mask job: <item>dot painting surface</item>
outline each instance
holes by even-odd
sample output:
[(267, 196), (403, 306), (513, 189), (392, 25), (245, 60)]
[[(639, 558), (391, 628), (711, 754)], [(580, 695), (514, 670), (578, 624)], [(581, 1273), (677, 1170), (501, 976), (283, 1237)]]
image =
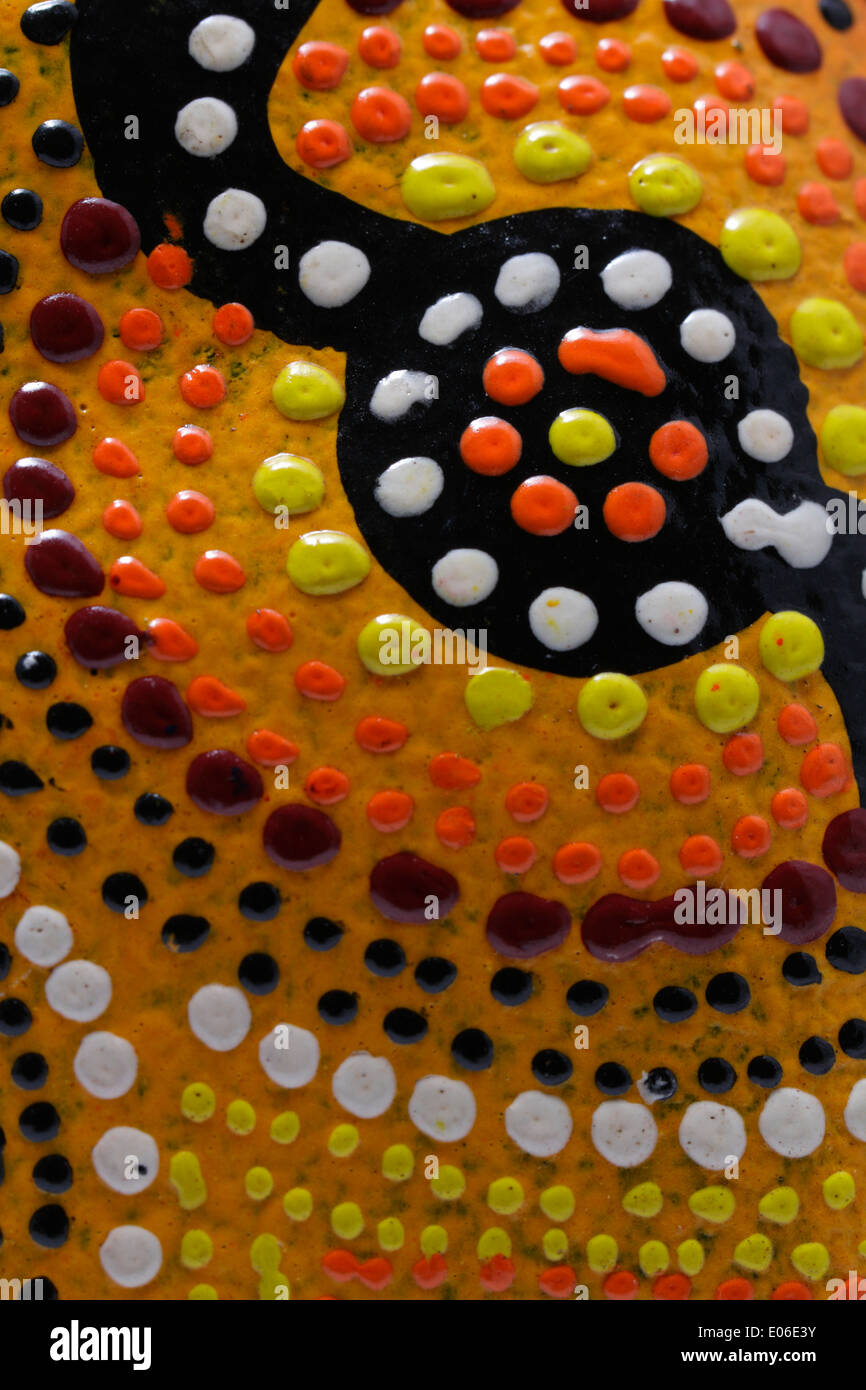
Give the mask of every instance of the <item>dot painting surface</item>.
[[(281, 6), (146, 3), (133, 32), (121, 0), (32, 5), (0, 0), (8, 68), (0, 72), (3, 357), (10, 384), (4, 416), (0, 740), (0, 1056), (13, 1109), (0, 1140), (4, 1208), (0, 1274), (45, 1266), (48, 1297), (111, 1300), (821, 1299), (858, 1261), (857, 1199), (866, 1129), (866, 1032), (858, 978), (866, 966), (866, 849), (863, 618), (864, 362), (866, 77), (850, 64), (864, 22), (851, 5), (530, 0), (373, 5), (335, 0)], [(679, 141), (675, 122), (717, 114), (734, 134), (736, 105), (775, 111), (784, 140)]]

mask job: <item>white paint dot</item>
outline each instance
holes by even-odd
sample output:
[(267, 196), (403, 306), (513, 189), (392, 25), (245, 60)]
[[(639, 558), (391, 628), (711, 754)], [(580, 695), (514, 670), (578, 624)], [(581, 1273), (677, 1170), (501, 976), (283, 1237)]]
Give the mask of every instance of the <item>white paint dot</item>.
[(732, 1159), (740, 1159), (745, 1152), (747, 1140), (744, 1122), (736, 1109), (714, 1102), (701, 1102), (690, 1103), (681, 1120), (678, 1133), (680, 1144), (686, 1154), (698, 1165), (708, 1171), (713, 1172), (723, 1170)]
[(635, 606), (636, 619), (643, 630), (651, 637), (665, 645), (674, 647), (684, 645), (694, 640), (705, 626), (708, 615), (708, 604), (702, 592), (693, 585), (678, 581), (666, 581), (655, 586), (638, 597)]
[(91, 1157), (94, 1169), (100, 1179), (114, 1191), (130, 1195), (138, 1194), (151, 1185), (159, 1172), (159, 1150), (152, 1136), (144, 1131), (128, 1126), (117, 1126), (107, 1130), (93, 1147)]
[(161, 1244), (156, 1236), (146, 1228), (130, 1225), (112, 1228), (99, 1250), (100, 1263), (110, 1279), (121, 1287), (132, 1288), (140, 1287), (150, 1282), (156, 1275), (161, 1267), (163, 1257)]
[(256, 41), (255, 32), (247, 22), (234, 16), (219, 14), (209, 16), (194, 27), (189, 36), (188, 50), (192, 58), (202, 67), (210, 71), (219, 72), (233, 71), (244, 63), (252, 53)]
[(770, 409), (760, 409), (749, 412), (738, 424), (737, 430), (740, 446), (748, 456), (760, 462), (771, 463), (777, 462), (786, 457), (793, 445), (794, 433), (789, 421), (782, 414)]
[(436, 377), (423, 372), (400, 369), (392, 372), (378, 382), (370, 401), (370, 410), (375, 417), (385, 422), (390, 423), (405, 416), (414, 404), (427, 404), (438, 397), (438, 381)]
[(262, 1038), (259, 1045), (259, 1061), (268, 1078), (276, 1084), (287, 1089), (302, 1087), (314, 1078), (318, 1069), (320, 1057), (319, 1043), (314, 1033), (292, 1024), (282, 1023), (277, 1025)]
[(587, 595), (566, 587), (555, 586), (542, 591), (529, 607), (529, 621), (531, 630), (536, 639), (550, 650), (559, 651), (573, 650), (583, 645), (593, 636), (598, 624), (598, 612), (594, 603)]
[(627, 310), (639, 310), (653, 306), (661, 301), (672, 285), (672, 272), (670, 264), (663, 256), (651, 250), (637, 249), (618, 256), (605, 267), (601, 274), (603, 288), (610, 299), (620, 307)]
[(419, 337), (436, 346), (448, 346), (464, 333), (479, 326), (483, 317), (483, 307), (475, 295), (463, 292), (456, 292), (442, 297), (426, 309), (419, 326)]
[(557, 1097), (535, 1090), (521, 1092), (506, 1109), (504, 1118), (506, 1131), (514, 1143), (523, 1151), (535, 1157), (548, 1158), (560, 1152), (567, 1144), (571, 1136), (573, 1125), (571, 1113), (566, 1103)]
[(257, 240), (264, 230), (267, 220), (265, 204), (256, 195), (240, 189), (230, 188), (215, 196), (208, 205), (203, 225), (204, 234), (210, 242), (218, 248), (229, 251), (243, 250)]
[(387, 514), (395, 518), (407, 518), (421, 515), (430, 509), (441, 494), (444, 486), (444, 473), (438, 463), (426, 456), (414, 456), (402, 459), (389, 466), (377, 480), (375, 491), (376, 501)]
[(191, 101), (178, 112), (174, 130), (177, 141), (186, 152), (197, 157), (214, 157), (229, 147), (237, 136), (238, 124), (236, 114), (231, 106), (219, 99), (211, 97), (202, 97)]
[(738, 504), (720, 519), (727, 538), (731, 543), (744, 550), (752, 551), (772, 545), (783, 560), (793, 568), (813, 568), (822, 562), (832, 546), (833, 536), (828, 527), (828, 514), (817, 502), (804, 501), (790, 512), (783, 514), (776, 513), (768, 504), (757, 498), (747, 498)]
[(20, 858), (16, 850), (8, 843), (0, 841), (0, 899), (10, 896), (17, 886), (20, 878), (21, 864)]
[(212, 1050), (222, 1052), (233, 1050), (241, 1043), (248, 1033), (252, 1019), (250, 1008), (245, 996), (240, 989), (213, 983), (202, 987), (192, 995), (188, 1004), (188, 1020), (192, 1032), (203, 1044)]
[(368, 282), (371, 272), (370, 261), (361, 249), (343, 241), (326, 240), (309, 249), (300, 259), (298, 275), (299, 285), (306, 298), (319, 307), (331, 308), (342, 307), (356, 297)]
[(366, 1052), (358, 1052), (347, 1057), (336, 1070), (332, 1078), (332, 1090), (337, 1101), (343, 1109), (360, 1118), (375, 1118), (385, 1113), (390, 1107), (396, 1095), (397, 1086), (395, 1074), (391, 1063), (385, 1058), (373, 1056)]
[(650, 1110), (636, 1102), (616, 1101), (602, 1102), (593, 1113), (591, 1128), (591, 1137), (594, 1146), (607, 1161), (620, 1168), (632, 1168), (646, 1161), (655, 1149), (658, 1136), (657, 1126)]
[(44, 905), (33, 905), (24, 912), (15, 927), (14, 940), (18, 952), (33, 964), (43, 967), (55, 966), (69, 953), (73, 945), (73, 934), (66, 916), (61, 912)]
[(101, 1099), (116, 1099), (128, 1092), (136, 1080), (138, 1068), (138, 1059), (135, 1049), (126, 1039), (106, 1031), (98, 1031), (87, 1035), (82, 1041), (74, 1058), (73, 1067), (77, 1080), (88, 1093)]
[(505, 261), (500, 269), (494, 290), (495, 297), (506, 308), (519, 312), (535, 312), (545, 308), (550, 304), (558, 291), (561, 277), (556, 261), (546, 253), (533, 252), (512, 257)]
[(90, 1022), (105, 1012), (112, 997), (111, 977), (105, 969), (91, 961), (73, 960), (57, 966), (48, 977), (45, 987), (46, 999), (52, 1009), (63, 1017), (78, 1022)]
[(850, 1092), (844, 1111), (844, 1122), (850, 1134), (858, 1140), (866, 1142), (866, 1077), (855, 1083)]
[(476, 1104), (474, 1095), (468, 1084), (440, 1075), (429, 1075), (416, 1082), (408, 1108), (410, 1119), (417, 1129), (432, 1139), (444, 1142), (455, 1142), (466, 1137), (474, 1126), (476, 1115)]
[(452, 606), (461, 608), (471, 606), (486, 599), (493, 591), (498, 581), (499, 571), (497, 563), (488, 553), (478, 549), (458, 548), (448, 552), (433, 565), (431, 577), (433, 589), (442, 600)]
[(823, 1107), (817, 1098), (797, 1088), (783, 1087), (773, 1092), (762, 1109), (758, 1122), (759, 1131), (766, 1144), (776, 1153), (786, 1158), (802, 1158), (814, 1152), (822, 1143), (825, 1132), (825, 1117)]
[(713, 309), (699, 309), (690, 313), (680, 326), (680, 337), (683, 348), (693, 359), (706, 364), (720, 362), (733, 351), (736, 341), (736, 333), (733, 323), (725, 314)]

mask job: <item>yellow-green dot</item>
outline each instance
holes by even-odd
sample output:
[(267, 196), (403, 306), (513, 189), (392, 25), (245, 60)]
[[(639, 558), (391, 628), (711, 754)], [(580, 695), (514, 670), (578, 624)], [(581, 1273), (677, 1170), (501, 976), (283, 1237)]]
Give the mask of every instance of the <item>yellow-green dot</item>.
[(586, 171), (592, 159), (592, 148), (584, 138), (556, 121), (538, 121), (524, 128), (514, 145), (513, 155), (516, 166), (524, 177), (535, 183), (547, 184), (574, 178)]
[(277, 1237), (270, 1233), (261, 1233), (252, 1243), (250, 1250), (250, 1260), (252, 1268), (261, 1275), (268, 1270), (276, 1270), (280, 1263), (283, 1248)]
[(466, 217), (484, 211), (495, 198), (495, 186), (485, 166), (478, 161), (458, 153), (434, 153), (415, 158), (401, 177), (401, 195), (407, 208), (412, 215), (425, 221), (436, 221)]
[(714, 1185), (696, 1191), (689, 1197), (688, 1204), (692, 1213), (705, 1221), (717, 1224), (724, 1223), (732, 1217), (736, 1204), (734, 1196), (729, 1187)]
[(659, 1240), (653, 1239), (641, 1244), (638, 1253), (638, 1262), (643, 1273), (648, 1278), (658, 1276), (666, 1271), (670, 1262), (669, 1252), (665, 1244)]
[(781, 611), (771, 616), (762, 628), (759, 638), (759, 651), (763, 665), (781, 681), (797, 680), (819, 669), (824, 659), (825, 648), (821, 630), (811, 618), (797, 611)]
[(705, 1258), (703, 1248), (697, 1239), (691, 1238), (682, 1242), (677, 1248), (677, 1258), (679, 1269), (689, 1277), (693, 1277), (699, 1273), (703, 1267)]
[(564, 1185), (556, 1185), (546, 1189), (540, 1194), (539, 1202), (542, 1212), (547, 1216), (549, 1220), (561, 1222), (569, 1220), (575, 1209), (575, 1200), (572, 1190)]
[(204, 1083), (191, 1083), (185, 1087), (181, 1097), (181, 1111), (186, 1118), (199, 1123), (209, 1119), (214, 1113), (216, 1101), (213, 1090)]
[(858, 1252), (862, 1257), (866, 1258), (866, 1240), (862, 1240), (858, 1246)]
[(320, 419), (329, 416), (341, 408), (345, 400), (345, 392), (339, 381), (326, 369), (312, 362), (296, 360), (286, 365), (276, 378), (272, 390), (273, 401), (282, 415), (293, 421), (304, 421)]
[(720, 240), (720, 251), (727, 265), (737, 274), (750, 281), (759, 282), (789, 278), (796, 274), (802, 260), (802, 252), (799, 240), (787, 221), (777, 213), (756, 208), (734, 210), (726, 219)]
[(546, 1231), (542, 1239), (542, 1245), (544, 1254), (547, 1259), (554, 1263), (561, 1261), (567, 1256), (569, 1245), (565, 1232), (557, 1228), (553, 1228)]
[(592, 1271), (601, 1274), (608, 1273), (615, 1267), (618, 1257), (618, 1246), (616, 1241), (612, 1236), (603, 1233), (592, 1236), (588, 1241), (586, 1248), (586, 1259)]
[(382, 1220), (378, 1223), (377, 1232), (378, 1242), (381, 1249), (391, 1252), (399, 1250), (404, 1246), (405, 1234), (402, 1223), (395, 1217), (390, 1217)]
[(442, 1200), (451, 1201), (456, 1200), (465, 1192), (466, 1183), (465, 1178), (461, 1170), (452, 1165), (445, 1164), (440, 1166), (438, 1176), (430, 1180), (430, 1187), (436, 1197)]
[(172, 1155), (170, 1162), (169, 1179), (177, 1194), (180, 1206), (185, 1210), (193, 1210), (205, 1203), (207, 1196), (207, 1190), (198, 1159), (194, 1153), (187, 1151), (181, 1151)]
[(248, 1197), (256, 1201), (264, 1200), (273, 1192), (274, 1182), (273, 1177), (269, 1170), (261, 1166), (254, 1166), (248, 1170), (245, 1176), (245, 1189)]
[(382, 1161), (382, 1172), (385, 1177), (392, 1182), (401, 1182), (406, 1181), (411, 1177), (414, 1170), (414, 1156), (408, 1146), (404, 1144), (396, 1144), (390, 1146), (384, 1151)]
[(213, 1244), (209, 1235), (203, 1230), (193, 1229), (185, 1232), (182, 1239), (180, 1256), (181, 1262), (186, 1268), (197, 1269), (206, 1266), (211, 1260), (213, 1253)]
[(498, 1254), (510, 1258), (512, 1251), (512, 1243), (511, 1238), (505, 1230), (499, 1227), (491, 1227), (484, 1231), (477, 1244), (477, 1257), (482, 1260), (489, 1260)]
[(856, 1188), (854, 1178), (849, 1172), (842, 1170), (834, 1173), (823, 1181), (822, 1190), (825, 1202), (833, 1210), (842, 1210), (849, 1206), (854, 1200), (856, 1193)]
[(349, 1124), (342, 1124), (335, 1127), (329, 1136), (328, 1147), (331, 1154), (337, 1157), (346, 1157), (352, 1154), (357, 1148), (360, 1142), (360, 1136), (356, 1126)]
[(401, 613), (386, 613), (373, 618), (362, 628), (357, 640), (357, 650), (362, 663), (371, 674), (390, 677), (408, 674), (429, 662), (431, 644), (429, 631), (411, 618)]
[(287, 572), (292, 583), (303, 593), (313, 596), (335, 595), (354, 587), (365, 579), (370, 569), (370, 557), (356, 539), (340, 531), (320, 530), (304, 533), (290, 548), (287, 561)]
[(799, 1244), (791, 1253), (791, 1260), (794, 1267), (803, 1277), (811, 1281), (823, 1279), (827, 1272), (830, 1264), (830, 1257), (829, 1252), (823, 1244), (816, 1242)]
[(795, 1190), (789, 1186), (778, 1186), (767, 1193), (759, 1200), (759, 1212), (765, 1218), (777, 1224), (783, 1225), (788, 1224), (794, 1220), (798, 1214), (800, 1205), (798, 1196)]
[(495, 1212), (502, 1215), (509, 1215), (515, 1213), (524, 1203), (524, 1189), (518, 1180), (508, 1177), (493, 1180), (488, 1188), (487, 1197), (488, 1206)]
[(551, 449), (557, 459), (570, 466), (592, 466), (608, 458), (616, 450), (617, 442), (613, 428), (605, 417), (594, 411), (582, 408), (570, 408), (560, 413), (550, 427), (548, 436)]
[(311, 1192), (304, 1188), (296, 1187), (287, 1192), (283, 1198), (283, 1207), (285, 1214), (295, 1221), (301, 1222), (307, 1220), (312, 1213), (313, 1203)]
[(420, 1244), (423, 1255), (429, 1258), (435, 1254), (444, 1254), (448, 1248), (448, 1238), (446, 1230), (440, 1225), (432, 1224), (427, 1226), (422, 1230)]
[(344, 1202), (331, 1209), (331, 1226), (336, 1235), (343, 1239), (350, 1240), (357, 1238), (362, 1232), (364, 1228), (364, 1220), (359, 1206), (353, 1202)]
[(616, 740), (635, 732), (644, 721), (648, 706), (647, 698), (638, 683), (628, 676), (621, 673), (604, 672), (591, 677), (583, 686), (578, 697), (577, 706), (578, 718), (585, 731), (593, 737), (605, 740)]
[(625, 1195), (622, 1203), (625, 1210), (634, 1215), (644, 1217), (653, 1217), (661, 1211), (663, 1204), (663, 1195), (660, 1188), (655, 1182), (647, 1181), (632, 1188)]
[(264, 1271), (259, 1282), (259, 1299), (266, 1301), (287, 1301), (290, 1296), (290, 1287), (287, 1279), (283, 1272), (277, 1269), (269, 1269)]
[(264, 510), (274, 514), (283, 507), (289, 515), (301, 515), (314, 510), (323, 500), (325, 484), (322, 472), (310, 459), (288, 453), (279, 453), (264, 460), (253, 476), (253, 490), (257, 501)]
[(249, 1134), (254, 1130), (256, 1122), (256, 1115), (252, 1105), (242, 1099), (236, 1099), (227, 1106), (226, 1113), (226, 1120), (229, 1130), (237, 1135), (244, 1136)]
[(820, 432), (820, 441), (825, 460), (832, 467), (847, 476), (859, 477), (866, 473), (866, 408), (850, 404), (841, 404), (832, 408), (825, 419)]
[(628, 181), (629, 191), (634, 201), (643, 212), (655, 217), (671, 217), (680, 215), (693, 209), (700, 201), (703, 190), (702, 181), (695, 169), (684, 160), (668, 155), (651, 155), (639, 161), (629, 172)]
[(528, 680), (515, 670), (491, 667), (480, 671), (470, 677), (465, 685), (464, 699), (466, 707), (474, 723), (483, 730), (487, 731), (522, 718), (532, 706), (534, 698), (533, 689)]
[(864, 342), (863, 333), (849, 308), (837, 300), (814, 297), (802, 302), (791, 316), (790, 328), (793, 347), (800, 360), (810, 366), (825, 370), (844, 369), (853, 366), (863, 356)]
[(730, 733), (744, 726), (754, 717), (760, 702), (760, 693), (757, 681), (752, 674), (734, 663), (727, 662), (713, 664), (704, 670), (697, 679), (694, 695), (695, 708), (700, 721), (714, 733)]
[(201, 1283), (193, 1287), (188, 1294), (188, 1300), (195, 1301), (214, 1301), (218, 1300), (218, 1295), (216, 1289), (210, 1284)]
[(296, 1139), (300, 1131), (300, 1123), (298, 1115), (292, 1111), (287, 1111), (279, 1114), (273, 1119), (270, 1129), (270, 1138), (279, 1144), (290, 1144)]
[(767, 1236), (761, 1233), (755, 1233), (740, 1241), (736, 1246), (733, 1257), (734, 1262), (750, 1272), (759, 1273), (766, 1271), (772, 1260), (774, 1251), (772, 1243)]

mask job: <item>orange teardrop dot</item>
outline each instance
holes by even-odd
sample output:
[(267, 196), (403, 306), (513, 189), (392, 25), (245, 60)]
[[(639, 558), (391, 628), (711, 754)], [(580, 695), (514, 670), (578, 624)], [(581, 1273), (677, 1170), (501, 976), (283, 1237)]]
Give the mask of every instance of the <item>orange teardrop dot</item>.
[(235, 592), (244, 586), (247, 578), (241, 566), (229, 553), (219, 550), (210, 550), (203, 553), (196, 562), (194, 569), (194, 577), (201, 587), (211, 592), (221, 594)]
[(114, 499), (105, 509), (102, 515), (102, 522), (105, 530), (117, 539), (126, 540), (136, 539), (142, 533), (142, 524), (140, 516), (136, 508), (129, 502), (123, 499)]
[(246, 619), (246, 631), (253, 643), (263, 650), (273, 653), (285, 651), (291, 647), (293, 640), (292, 629), (287, 619), (276, 610), (263, 608), (254, 610)]
[(187, 703), (195, 713), (208, 717), (228, 717), (242, 712), (247, 708), (245, 700), (238, 694), (215, 677), (206, 675), (195, 677), (188, 687), (186, 694)]
[(123, 596), (147, 599), (156, 599), (162, 597), (166, 591), (165, 583), (152, 571), (134, 556), (124, 555), (113, 561), (109, 571), (109, 585), (117, 593)]
[(121, 478), (129, 478), (140, 473), (140, 465), (132, 450), (119, 439), (111, 436), (99, 441), (93, 449), (92, 457), (94, 465), (98, 471), (106, 475)]
[(250, 734), (246, 741), (246, 749), (253, 761), (263, 766), (272, 767), (280, 765), (290, 765), (295, 762), (299, 754), (298, 746), (294, 743), (276, 732), (265, 729), (257, 729)]
[(147, 632), (154, 639), (149, 653), (158, 660), (181, 662), (190, 660), (197, 655), (199, 649), (196, 641), (180, 624), (169, 618), (155, 618), (148, 623)]

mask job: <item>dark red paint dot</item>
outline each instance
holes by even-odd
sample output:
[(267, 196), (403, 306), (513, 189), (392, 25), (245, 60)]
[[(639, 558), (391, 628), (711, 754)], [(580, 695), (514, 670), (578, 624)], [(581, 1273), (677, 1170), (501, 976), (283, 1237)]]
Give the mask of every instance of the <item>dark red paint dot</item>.
[(391, 921), (407, 923), (421, 923), (444, 920), (459, 900), (459, 884), (449, 872), (410, 852), (400, 852), (381, 860), (375, 865), (370, 875), (370, 897), (377, 909)]
[(831, 875), (823, 868), (805, 861), (790, 860), (775, 867), (762, 882), (762, 894), (767, 891), (781, 894), (779, 900), (771, 899), (771, 914), (778, 926), (777, 904), (781, 905), (781, 929), (777, 938), (791, 944), (798, 945), (814, 941), (824, 934), (832, 924), (836, 911), (836, 889)]
[(640, 0), (582, 0), (562, 0), (564, 7), (570, 15), (579, 19), (599, 24), (623, 19), (635, 11)]
[(857, 893), (866, 893), (866, 809), (858, 807), (840, 814), (833, 818), (826, 828), (823, 840), (822, 851), (825, 862), (845, 889)]
[(180, 748), (188, 744), (192, 737), (192, 720), (190, 712), (175, 685), (167, 679), (157, 676), (143, 676), (131, 681), (124, 692), (121, 708), (121, 719), (128, 733), (137, 741), (147, 746), (168, 750)]
[(9, 417), (15, 432), (25, 443), (39, 447), (48, 447), (64, 443), (76, 433), (77, 423), (74, 409), (66, 394), (57, 387), (44, 381), (29, 381), (14, 392), (9, 404)]
[(464, 17), (472, 19), (487, 19), (500, 17), (516, 7), (520, 0), (446, 0), (450, 7)]
[(822, 49), (811, 29), (795, 14), (783, 8), (773, 8), (763, 12), (756, 21), (755, 32), (759, 45), (769, 61), (784, 71), (795, 73), (804, 73), (816, 71), (822, 63)]
[(64, 217), (60, 234), (60, 243), (63, 254), (74, 267), (91, 274), (102, 274), (115, 272), (131, 262), (140, 249), (140, 233), (136, 221), (124, 207), (107, 199), (96, 197), (89, 197), (77, 201), (70, 206)]
[[(53, 519), (68, 509), (75, 497), (75, 488), (66, 473), (54, 464), (44, 459), (25, 457), (14, 462), (3, 476), (3, 492), (6, 500), (33, 503), (40, 502), (42, 506), (42, 520)], [(35, 519), (24, 515), (27, 520)]]
[(261, 799), (264, 793), (262, 778), (256, 768), (233, 752), (225, 749), (213, 749), (200, 754), (189, 764), (186, 780), (187, 793), (196, 806), (205, 811), (221, 815), (236, 815), (252, 809)]
[[(583, 920), (581, 931), (584, 946), (595, 958), (619, 962), (631, 959), (656, 942), (663, 942), (684, 953), (692, 955), (709, 953), (731, 940), (741, 926), (740, 916), (746, 913), (739, 907), (734, 911), (731, 897), (726, 893), (723, 903), (713, 898), (702, 898), (693, 884), (670, 896), (654, 901), (635, 899), (619, 894), (607, 894), (592, 905)], [(707, 888), (707, 895), (715, 891)]]
[(40, 533), (25, 547), (24, 562), (26, 572), (37, 589), (48, 595), (63, 597), (95, 597), (103, 590), (105, 581), (103, 572), (97, 561), (78, 538), (66, 531), (54, 529)]
[(382, 15), (391, 13), (401, 4), (403, 0), (348, 0), (351, 9), (360, 14), (367, 15)]
[(128, 640), (134, 637), (139, 644), (146, 641), (146, 636), (129, 616), (109, 607), (97, 605), (79, 608), (67, 619), (64, 630), (67, 643), (75, 660), (88, 669), (105, 669), (134, 658), (135, 645)]
[(838, 101), (841, 114), (852, 133), (861, 141), (866, 142), (866, 77), (854, 76), (845, 79), (839, 84)]
[(546, 900), (536, 895), (519, 891), (504, 895), (497, 900), (489, 914), (486, 927), (487, 940), (493, 949), (504, 957), (518, 959), (530, 958), (544, 953), (562, 944), (568, 936), (571, 926), (571, 916), (565, 904), (555, 900)]
[(337, 826), (323, 811), (302, 803), (292, 803), (275, 809), (269, 816), (263, 830), (263, 842), (265, 850), (271, 860), (281, 867), (293, 871), (302, 871), (330, 862), (340, 850), (341, 835)]
[(690, 38), (703, 41), (710, 41), (728, 37), (736, 30), (736, 18), (733, 10), (727, 0), (664, 0), (665, 17), (674, 29)]
[(73, 293), (62, 292), (43, 297), (32, 309), (29, 323), (30, 335), (34, 345), (43, 357), (52, 362), (63, 363), (81, 360), (94, 354), (102, 345), (104, 338), (104, 326), (99, 314), (91, 304)]

